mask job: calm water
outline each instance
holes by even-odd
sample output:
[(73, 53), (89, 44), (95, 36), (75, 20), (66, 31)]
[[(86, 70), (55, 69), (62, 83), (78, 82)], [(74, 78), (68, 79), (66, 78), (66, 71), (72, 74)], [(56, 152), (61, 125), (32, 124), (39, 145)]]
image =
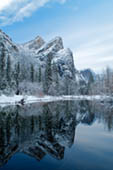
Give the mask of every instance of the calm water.
[(63, 102), (57, 102), (46, 104), (34, 104), (21, 107), (17, 106), (11, 107), (0, 108), (0, 170), (54, 170), (113, 170), (113, 109), (111, 104), (105, 103), (100, 103), (84, 101), (79, 102), (69, 101)]

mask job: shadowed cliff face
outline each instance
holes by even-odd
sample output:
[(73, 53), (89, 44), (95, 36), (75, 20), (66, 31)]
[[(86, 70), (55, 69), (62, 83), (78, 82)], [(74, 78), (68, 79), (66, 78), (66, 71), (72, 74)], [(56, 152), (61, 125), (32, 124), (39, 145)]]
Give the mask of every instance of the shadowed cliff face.
[(113, 126), (113, 114), (112, 107), (110, 110), (110, 105), (106, 105), (106, 108), (103, 109), (103, 105), (102, 104), (86, 101), (77, 102), (71, 101), (64, 102), (59, 102), (51, 103), (43, 105), (31, 104), (33, 105), (27, 105), (23, 107), (17, 107), (19, 106), (12, 107), (0, 108), (0, 167), (7, 163), (10, 158), (16, 153), (20, 152), (26, 154), (35, 158), (39, 161), (43, 159), (46, 154), (50, 155), (56, 159), (64, 159), (65, 148), (69, 148), (73, 145), (75, 137), (75, 130), (78, 124), (82, 123), (90, 125), (97, 119), (100, 121), (104, 121), (110, 131)]

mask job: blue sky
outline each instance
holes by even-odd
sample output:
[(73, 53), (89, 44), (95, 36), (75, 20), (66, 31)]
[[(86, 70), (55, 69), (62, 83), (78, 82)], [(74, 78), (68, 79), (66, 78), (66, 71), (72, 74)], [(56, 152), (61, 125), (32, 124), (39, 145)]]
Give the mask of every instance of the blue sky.
[(77, 69), (91, 68), (95, 71), (101, 71), (107, 66), (113, 67), (113, 6), (113, 0), (3, 0), (0, 4), (0, 28), (4, 31), (12, 38), (14, 42), (18, 43), (22, 43), (34, 39), (38, 35), (42, 36), (46, 41), (48, 41), (56, 36), (61, 36), (63, 39), (65, 47), (69, 47), (73, 51), (74, 57), (75, 65)]

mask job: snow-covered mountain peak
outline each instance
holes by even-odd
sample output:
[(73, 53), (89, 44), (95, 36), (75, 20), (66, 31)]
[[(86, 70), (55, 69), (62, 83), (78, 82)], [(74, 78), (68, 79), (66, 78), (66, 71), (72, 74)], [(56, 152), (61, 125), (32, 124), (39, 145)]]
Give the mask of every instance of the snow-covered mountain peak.
[(58, 51), (56, 55), (57, 57), (60, 56), (60, 59), (61, 57), (66, 59), (74, 57), (73, 56), (72, 51), (68, 48), (66, 49), (62, 49)]
[[(13, 75), (16, 70), (17, 65), (19, 65), (21, 70), (20, 69), (21, 75), (21, 80), (20, 85), (24, 81), (40, 82), (42, 90), (46, 94), (50, 94), (54, 95), (59, 94), (73, 94), (73, 92), (75, 92), (74, 86), (75, 87), (78, 83), (81, 89), (81, 84), (87, 84), (82, 82), (84, 82), (84, 81), (83, 77), (76, 70), (74, 65), (73, 54), (71, 50), (69, 48), (67, 49), (64, 48), (62, 38), (60, 37), (56, 37), (50, 41), (46, 42), (39, 36), (32, 40), (23, 44), (15, 44), (4, 32), (0, 31), (0, 54), (1, 62), (4, 55), (5, 61), (5, 66), (4, 70), (6, 70), (8, 59), (8, 55), (12, 63), (11, 64), (12, 73)], [(11, 81), (17, 81), (14, 74)], [(65, 90), (67, 86), (70, 86), (71, 90), (67, 91)], [(59, 92), (57, 86), (59, 83)], [(66, 87), (65, 83), (69, 83)], [(5, 75), (4, 74), (4, 79), (6, 79)], [(69, 82), (66, 80), (70, 80)]]
[(47, 55), (50, 51), (51, 52), (55, 53), (64, 48), (63, 46), (63, 42), (61, 37), (56, 37), (50, 41), (49, 42), (44, 44), (38, 51), (37, 49), (37, 54), (42, 53), (46, 53)]
[(8, 41), (12, 41), (12, 39), (0, 29), (0, 39), (3, 39), (1, 40), (6, 39)]
[(41, 46), (45, 44), (45, 42), (42, 37), (38, 36), (35, 38), (35, 39), (30, 41), (23, 44), (23, 47), (29, 50), (38, 50)]
[(13, 40), (6, 34), (1, 30), (0, 31), (0, 49), (5, 49), (5, 51), (12, 52), (10, 51), (15, 52), (19, 51), (18, 50), (18, 49), (15, 43), (11, 41)]

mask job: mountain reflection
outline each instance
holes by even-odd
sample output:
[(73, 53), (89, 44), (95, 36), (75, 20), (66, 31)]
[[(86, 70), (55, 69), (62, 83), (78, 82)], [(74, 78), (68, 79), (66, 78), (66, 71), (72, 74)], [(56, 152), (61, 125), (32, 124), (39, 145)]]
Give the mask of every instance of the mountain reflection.
[(104, 123), (108, 130), (112, 130), (113, 126), (113, 108), (107, 103), (100, 103), (85, 101), (73, 102), (75, 101), (67, 101), (63, 102), (56, 102), (43, 105), (34, 104), (30, 105), (27, 105), (23, 107), (15, 106), (10, 107), (0, 108), (0, 166), (3, 166), (15, 153), (22, 152), (35, 158), (40, 161), (47, 154), (48, 154), (55, 158), (60, 160), (64, 158), (64, 154), (65, 148), (71, 147), (73, 145), (75, 137), (75, 130), (78, 124), (82, 123), (90, 125), (97, 120), (100, 122)]

